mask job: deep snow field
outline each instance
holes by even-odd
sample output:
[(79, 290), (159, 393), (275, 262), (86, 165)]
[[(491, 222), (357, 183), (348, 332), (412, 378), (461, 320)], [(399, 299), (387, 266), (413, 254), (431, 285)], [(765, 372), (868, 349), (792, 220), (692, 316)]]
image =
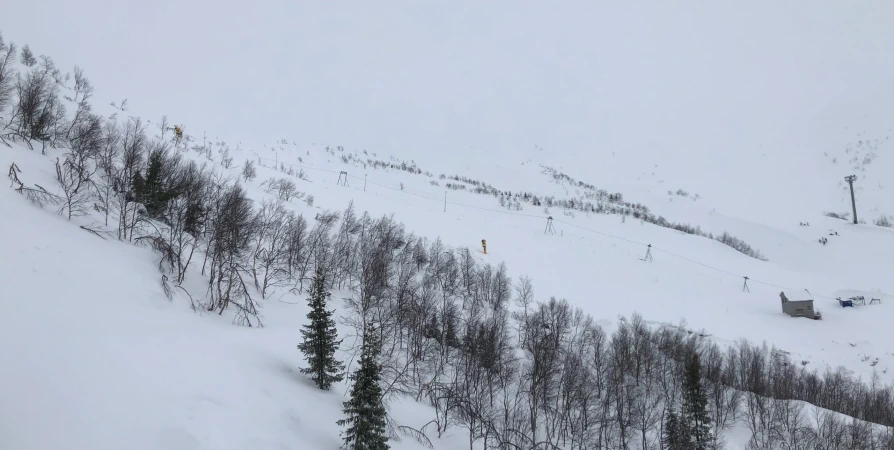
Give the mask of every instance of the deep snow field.
[[(752, 259), (718, 242), (615, 215), (592, 215), (553, 207), (546, 215), (543, 208), (524, 203), (522, 211), (501, 208), (497, 198), (449, 189), (444, 213), (444, 181), (438, 174), (458, 174), (489, 183), (500, 190), (575, 198), (581, 191), (551, 181), (532, 154), (515, 158), (486, 156), (480, 153), (462, 157), (462, 165), (433, 167), (416, 158), (415, 163), (435, 176), (415, 175), (399, 170), (375, 170), (341, 162), (340, 151), (327, 152), (322, 144), (303, 146), (289, 144), (255, 152), (265, 165), (274, 166), (277, 162), (304, 170), (309, 181), (300, 181), (298, 186), (315, 195), (317, 208), (341, 209), (352, 199), (358, 209), (377, 215), (394, 213), (396, 218), (421, 235), (441, 237), (447, 245), (480, 248), (480, 239), (487, 239), (488, 254), (479, 256), (490, 262), (506, 261), (513, 276), (530, 275), (540, 298), (551, 296), (566, 298), (609, 326), (619, 316), (638, 311), (650, 321), (677, 324), (684, 320), (688, 329), (703, 331), (723, 343), (743, 338), (776, 346), (820, 369), (842, 365), (868, 377), (874, 369), (893, 381), (886, 368), (894, 362), (887, 326), (894, 287), (890, 276), (894, 251), (894, 229), (833, 219), (813, 210), (764, 197), (767, 213), (752, 220), (722, 214), (710, 201), (667, 194), (667, 183), (643, 184), (637, 189), (624, 190), (624, 181), (599, 183), (569, 170), (579, 180), (625, 194), (625, 201), (642, 203), (672, 221), (697, 225), (717, 235), (727, 230), (763, 253), (769, 262)], [(780, 288), (810, 291), (823, 315), (823, 321), (793, 319), (781, 313)], [(834, 298), (865, 295), (867, 306), (842, 309)], [(846, 212), (850, 197), (829, 201), (830, 210)], [(894, 166), (889, 155), (879, 159), (876, 169)], [(349, 173), (348, 187), (337, 185), (340, 170)], [(554, 218), (555, 235), (545, 233), (548, 214)], [(868, 195), (859, 197), (864, 209), (877, 204)], [(355, 158), (389, 159), (356, 151)], [(256, 183), (275, 175), (260, 169)], [(649, 244), (653, 246), (651, 263), (643, 262)], [(777, 210), (781, 216), (798, 217), (790, 222), (773, 216)], [(827, 179), (834, 179), (835, 167), (827, 166)], [(869, 305), (870, 298), (881, 298), (881, 304)], [(824, 236), (830, 240), (824, 247), (817, 240)], [(721, 186), (716, 190), (736, 190), (736, 186)], [(742, 292), (746, 275), (750, 292)], [(880, 196), (879, 203), (887, 205), (889, 200)], [(432, 178), (443, 186), (430, 185)], [(743, 167), (746, 172), (761, 168)]]
[[(296, 348), (307, 311), (304, 297), (289, 296), (263, 303), (264, 328), (247, 328), (231, 325), (231, 316), (201, 315), (189, 310), (189, 299), (179, 291), (173, 303), (166, 298), (158, 281), (157, 258), (150, 250), (114, 240), (103, 241), (49, 210), (40, 210), (10, 188), (0, 190), (0, 253), (4, 256), (0, 283), (0, 306), (9, 323), (0, 332), (3, 386), (0, 390), (0, 449), (247, 449), (311, 449), (338, 448), (341, 442), (335, 420), (341, 419), (346, 390), (344, 384), (324, 393), (298, 371), (304, 361)], [(1, 153), (4, 166), (14, 161), (26, 177), (49, 187), (54, 179), (49, 158), (17, 145)], [(390, 412), (402, 423), (419, 427), (429, 420), (430, 408), (413, 402), (399, 403)], [(462, 448), (464, 436), (437, 441), (437, 448)], [(394, 449), (420, 448), (414, 441), (390, 443)]]
[[(261, 186), (269, 178), (289, 177), (315, 204), (293, 201), (288, 205), (309, 220), (322, 210), (343, 211), (350, 203), (373, 216), (393, 214), (411, 233), (478, 251), (487, 239), (487, 254), (476, 252), (478, 261), (506, 264), (511, 277), (530, 276), (540, 302), (554, 296), (582, 308), (610, 332), (621, 315), (642, 314), (649, 323), (682, 325), (724, 345), (743, 339), (774, 346), (818, 372), (844, 366), (866, 381), (874, 374), (894, 383), (894, 230), (872, 222), (886, 215), (894, 219), (894, 11), (884, 2), (843, 11), (837, 2), (751, 2), (741, 10), (703, 5), (696, 13), (671, 6), (613, 7), (585, 1), (558, 8), (523, 2), (494, 1), (483, 10), (413, 5), (399, 14), (365, 4), (281, 6), (276, 8), (184, 4), (182, 15), (167, 14), (182, 2), (159, 2), (134, 7), (145, 18), (140, 33), (131, 33), (129, 22), (102, 19), (103, 2), (17, 2), (8, 17), (52, 9), (44, 25), (0, 17), (5, 38), (32, 42), (65, 69), (80, 62), (97, 87), (96, 110), (108, 116), (107, 102), (127, 96), (134, 107), (129, 113), (154, 122), (166, 113), (173, 123), (185, 123), (189, 147), (200, 145), (206, 132), (216, 170), (238, 178), (243, 162), (258, 163), (257, 179), (243, 184), (256, 202), (272, 196)], [(190, 299), (177, 289), (168, 301), (159, 284), (156, 254), (113, 239), (103, 240), (78, 226), (97, 227), (103, 221), (95, 213), (69, 221), (9, 189), (0, 189), (0, 449), (326, 449), (339, 447), (337, 421), (347, 385), (318, 391), (299, 371), (303, 361), (296, 347), (307, 312), (305, 297), (285, 293), (262, 301), (263, 329), (233, 326), (231, 315), (199, 314), (189, 309)], [(521, 210), (502, 207), (497, 197), (444, 188), (455, 174), (502, 190), (561, 198), (583, 197), (585, 190), (545, 174), (546, 167), (644, 205), (669, 220), (719, 235), (726, 231), (760, 251), (768, 261), (754, 259), (716, 241), (620, 216), (586, 213), (523, 203)], [(56, 192), (53, 162), (65, 151), (49, 148), (46, 155), (18, 143), (0, 147), (0, 168), (21, 168), (20, 179)], [(781, 310), (779, 291), (808, 289), (822, 314), (821, 321), (787, 317)], [(391, 406), (397, 421), (421, 428), (432, 416), (432, 409), (409, 398)], [(856, 199), (860, 225), (823, 214), (851, 213), (846, 175), (857, 174)], [(468, 449), (467, 436), (457, 429), (434, 441), (435, 449)], [(369, 159), (416, 166), (425, 174), (363, 164)], [(867, 304), (843, 309), (834, 298), (865, 295)], [(729, 432), (729, 448), (741, 448), (749, 440), (743, 429)], [(309, 68), (300, 73), (288, 65), (283, 43)], [(293, 41), (250, 28), (299, 30)], [(174, 21), (156, 43), (152, 22)], [(202, 279), (187, 279), (193, 297), (204, 295)], [(227, 147), (235, 166), (220, 167), (220, 150)], [(228, 45), (243, 38), (259, 49), (257, 53)], [(422, 449), (415, 441), (391, 442), (392, 449)], [(245, 67), (223, 62), (232, 53)], [(545, 233), (548, 216), (554, 219), (554, 233)], [(304, 171), (301, 179), (279, 169)], [(206, 161), (191, 149), (183, 156)]]
[[(136, 440), (145, 448), (336, 448), (343, 386), (321, 393), (299, 373), (300, 355), (295, 348), (307, 308), (302, 297), (288, 294), (263, 301), (264, 329), (233, 326), (227, 316), (195, 314), (182, 292), (168, 302), (158, 282), (156, 256), (148, 249), (99, 238), (80, 229), (75, 224), (98, 225), (100, 217), (80, 217), (71, 222), (7, 189), (1, 191), (0, 235), (4, 265), (0, 280), (6, 325), (1, 328), (4, 381), (0, 404), (28, 406), (0, 409), (4, 448), (62, 448), (75, 441), (82, 448), (124, 448)], [(450, 190), (444, 212), (444, 189), (430, 184), (431, 178), (398, 170), (374, 170), (342, 163), (339, 152), (314, 144), (248, 154), (232, 153), (236, 161), (249, 156), (267, 166), (290, 164), (305, 171), (305, 179), (292, 178), (301, 190), (315, 196), (313, 208), (295, 200), (289, 204), (307, 217), (323, 209), (344, 209), (350, 201), (374, 215), (392, 214), (414, 232), (443, 239), (447, 245), (476, 247), (481, 239), (487, 239), (489, 253), (476, 255), (480, 261), (507, 263), (511, 276), (531, 275), (537, 300), (562, 296), (592, 315), (609, 330), (619, 316), (639, 312), (652, 323), (681, 324), (725, 344), (742, 338), (775, 346), (812, 368), (845, 366), (866, 379), (876, 370), (886, 382), (894, 379), (890, 324), (893, 301), (889, 257), (894, 249), (894, 231), (871, 225), (855, 225), (815, 213), (802, 216), (811, 224), (773, 227), (719, 214), (705, 201), (657, 193), (632, 200), (650, 204), (671, 220), (702, 225), (709, 232), (728, 230), (763, 252), (769, 262), (755, 260), (709, 238), (693, 236), (616, 215), (590, 215), (551, 208), (556, 234), (546, 234), (544, 208), (525, 205), (521, 211), (502, 209), (495, 197)], [(457, 167), (454, 171), (509, 188), (556, 195), (575, 189), (553, 183), (532, 161), (491, 161), (478, 157), (473, 168)], [(53, 186), (52, 160), (59, 151), (41, 153), (16, 144), (0, 154), (4, 168), (15, 161), (25, 182)], [(824, 317), (821, 321), (791, 318), (781, 313), (778, 286), (811, 290)], [(421, 427), (431, 414), (426, 406), (406, 399), (391, 410), (397, 419)], [(258, 178), (246, 184), (255, 200), (268, 195), (259, 185), (270, 177), (289, 177), (268, 167), (258, 166)], [(883, 303), (842, 309), (832, 297), (858, 294), (882, 299)], [(464, 436), (458, 431), (434, 442), (437, 448), (462, 448)], [(838, 232), (825, 247), (816, 241), (830, 229)], [(347, 186), (337, 184), (341, 170), (349, 173)], [(647, 243), (652, 244), (652, 262), (643, 261)], [(418, 448), (414, 441), (403, 441), (393, 448)], [(749, 276), (750, 292), (742, 292), (743, 273)], [(203, 288), (198, 284), (192, 294), (202, 296)], [(241, 167), (228, 169), (235, 178)]]

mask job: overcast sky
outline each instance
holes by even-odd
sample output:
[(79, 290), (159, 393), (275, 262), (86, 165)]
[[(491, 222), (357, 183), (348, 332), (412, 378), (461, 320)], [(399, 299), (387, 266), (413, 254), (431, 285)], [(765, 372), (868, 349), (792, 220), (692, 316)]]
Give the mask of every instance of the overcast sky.
[(104, 103), (128, 97), (132, 113), (153, 119), (165, 114), (195, 135), (208, 134), (252, 146), (280, 139), (357, 146), (393, 153), (424, 152), (446, 155), (453, 149), (473, 147), (504, 154), (536, 145), (565, 154), (621, 150), (647, 142), (702, 154), (757, 145), (779, 152), (792, 145), (823, 145), (830, 139), (820, 132), (859, 120), (891, 125), (894, 100), (894, 3), (889, 0), (840, 2), (823, 0), (675, 1), (628, 2), (587, 0), (545, 1), (502, 0), (398, 1), (62, 0), (6, 0), (0, 15), (0, 29), (6, 38), (53, 57), (65, 70), (78, 63), (97, 87), (97, 99)]

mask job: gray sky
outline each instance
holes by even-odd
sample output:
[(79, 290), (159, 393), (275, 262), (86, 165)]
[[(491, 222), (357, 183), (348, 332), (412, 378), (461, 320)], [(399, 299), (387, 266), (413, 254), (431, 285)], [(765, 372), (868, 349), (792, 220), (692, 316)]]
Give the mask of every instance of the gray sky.
[(827, 134), (848, 124), (879, 128), (891, 126), (894, 99), (894, 4), (889, 0), (844, 2), (823, 0), (675, 1), (627, 2), (588, 0), (546, 1), (503, 0), (397, 1), (334, 1), (26, 0), (4, 4), (0, 27), (6, 38), (53, 57), (64, 69), (80, 64), (96, 87), (99, 102), (128, 98), (133, 113), (155, 120), (163, 113), (195, 135), (208, 134), (254, 146), (280, 139), (364, 147), (386, 153), (424, 152), (445, 157), (460, 148), (482, 148), (500, 155), (537, 145), (562, 154), (631, 150), (650, 141), (690, 155), (716, 156), (719, 147), (731, 152), (763, 145), (765, 150), (782, 152), (791, 145), (820, 147), (842, 137)]

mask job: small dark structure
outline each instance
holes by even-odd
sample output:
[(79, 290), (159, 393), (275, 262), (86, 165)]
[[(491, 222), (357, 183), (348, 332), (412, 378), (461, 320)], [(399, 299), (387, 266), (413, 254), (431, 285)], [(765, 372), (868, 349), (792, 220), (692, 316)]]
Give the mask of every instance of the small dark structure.
[[(852, 308), (856, 305), (866, 306), (866, 298), (863, 296), (854, 296), (844, 300), (840, 297), (836, 298), (842, 308), (846, 307), (850, 307)], [(881, 304), (881, 298), (870, 298), (870, 305), (877, 303)]]
[[(866, 298), (862, 295), (860, 296), (849, 297), (848, 300), (842, 300), (839, 296), (838, 300), (842, 307), (852, 307), (855, 305), (866, 305)], [(870, 298), (870, 305), (877, 303), (881, 304), (881, 298)]]
[(784, 291), (780, 292), (781, 303), (783, 312), (792, 317), (804, 317), (816, 320), (821, 319), (821, 313), (814, 308), (814, 302), (809, 292), (806, 289), (802, 291)]

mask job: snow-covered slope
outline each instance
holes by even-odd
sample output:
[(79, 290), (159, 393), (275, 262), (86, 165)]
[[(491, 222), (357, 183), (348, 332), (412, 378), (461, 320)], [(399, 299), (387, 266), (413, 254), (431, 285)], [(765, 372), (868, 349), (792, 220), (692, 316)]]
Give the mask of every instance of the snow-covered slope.
[[(113, 449), (129, 448), (183, 450), (212, 449), (309, 449), (338, 448), (342, 400), (346, 399), (343, 385), (324, 393), (297, 371), (304, 364), (296, 348), (307, 311), (305, 301), (289, 296), (289, 303), (272, 300), (264, 304), (265, 328), (254, 329), (232, 326), (228, 317), (192, 313), (187, 296), (177, 291), (173, 303), (166, 298), (158, 281), (157, 258), (151, 251), (112, 239), (104, 241), (48, 210), (40, 210), (10, 188), (0, 190), (0, 254), (4, 255), (0, 278), (0, 310), (7, 323), (0, 330), (0, 358), (4, 361), (0, 375), (0, 448), (13, 450), (66, 448)], [(19, 146), (1, 152), (4, 168), (14, 160), (25, 180), (52, 187), (52, 164), (48, 158)], [(432, 414), (426, 406), (411, 401), (398, 403), (389, 411), (403, 424), (421, 428)], [(463, 448), (462, 439), (445, 436), (434, 448)], [(422, 448), (412, 440), (390, 443), (394, 449)]]
[[(887, 1), (870, 1), (846, 5), (830, 0), (803, 3), (757, 0), (738, 5), (705, 2), (614, 4), (607, 2), (569, 1), (562, 4), (509, 0), (430, 3), (407, 2), (278, 2), (250, 8), (241, 3), (204, 1), (110, 4), (104, 1), (33, 0), (5, 6), (0, 28), (66, 67), (81, 64), (99, 88), (98, 105), (129, 98), (134, 112), (144, 117), (168, 116), (194, 133), (254, 147), (281, 137), (308, 142), (327, 142), (410, 158), (470, 163), (477, 152), (510, 160), (539, 145), (553, 166), (564, 165), (568, 174), (604, 185), (639, 185), (661, 192), (681, 188), (699, 194), (725, 213), (748, 218), (799, 220), (799, 205), (808, 210), (848, 210), (842, 179), (853, 172), (862, 178), (857, 184), (868, 211), (879, 206), (879, 213), (894, 214), (893, 196), (878, 187), (890, 185), (883, 163), (890, 167), (894, 64), (894, 7)], [(870, 165), (861, 164), (871, 152), (878, 156)]]
[[(539, 296), (565, 297), (607, 323), (638, 310), (650, 321), (676, 323), (685, 320), (688, 327), (706, 332), (724, 343), (744, 338), (777, 346), (819, 369), (844, 365), (867, 377), (876, 369), (889, 381), (894, 375), (887, 371), (894, 359), (887, 346), (894, 289), (889, 276), (894, 245), (893, 229), (825, 217), (821, 210), (806, 211), (793, 222), (779, 226), (766, 225), (762, 219), (748, 220), (721, 213), (709, 200), (631, 189), (640, 196), (623, 191), (626, 201), (641, 202), (673, 221), (697, 225), (717, 235), (727, 230), (763, 253), (770, 261), (757, 261), (713, 240), (614, 215), (587, 214), (553, 207), (548, 213), (555, 218), (556, 235), (546, 235), (547, 215), (543, 208), (526, 203), (521, 211), (501, 207), (497, 197), (447, 189), (444, 213), (445, 181), (439, 173), (467, 175), (503, 190), (574, 198), (576, 189), (554, 183), (532, 159), (515, 163), (478, 156), (471, 165), (430, 166), (420, 158), (414, 160), (422, 171), (432, 171), (432, 177), (399, 170), (383, 170), (343, 163), (338, 149), (328, 153), (323, 145), (287, 145), (277, 145), (277, 152), (258, 150), (264, 164), (304, 169), (309, 181), (299, 182), (299, 188), (315, 194), (318, 206), (338, 209), (352, 200), (361, 209), (380, 214), (392, 213), (418, 234), (441, 237), (449, 245), (479, 247), (481, 238), (488, 241), (488, 262), (506, 261), (512, 274), (532, 276)], [(810, 290), (823, 314), (823, 321), (795, 320), (782, 314), (779, 295), (781, 287)], [(835, 298), (865, 295), (867, 306), (841, 310)], [(261, 168), (257, 182), (284, 174)], [(350, 175), (348, 186), (336, 185), (342, 169)], [(653, 246), (653, 263), (643, 262), (649, 243)], [(357, 152), (356, 158), (388, 159)], [(744, 277), (749, 276), (749, 292), (743, 292)], [(870, 298), (882, 298), (882, 304), (868, 304)], [(830, 240), (826, 246), (817, 242), (821, 236)]]
[[(611, 329), (618, 316), (639, 312), (651, 323), (684, 324), (725, 345), (741, 339), (775, 345), (812, 370), (844, 366), (866, 380), (876, 372), (886, 382), (893, 381), (894, 230), (871, 223), (883, 215), (893, 215), (894, 10), (883, 1), (843, 9), (833, 1), (802, 4), (758, 1), (732, 8), (717, 5), (604, 6), (580, 1), (557, 7), (531, 2), (456, 3), (455, 9), (413, 3), (405, 8), (305, 3), (250, 11), (241, 6), (168, 3), (123, 7), (114, 14), (140, 16), (142, 33), (129, 33), (129, 23), (90, 13), (109, 7), (102, 2), (18, 2), (0, 17), (0, 29), (65, 65), (82, 64), (97, 86), (101, 104), (129, 96), (133, 114), (185, 123), (191, 147), (200, 143), (206, 130), (213, 145), (216, 170), (236, 176), (245, 160), (259, 161), (258, 178), (244, 184), (255, 201), (270, 197), (261, 184), (271, 177), (287, 177), (316, 199), (313, 206), (292, 201), (290, 208), (308, 217), (352, 203), (374, 215), (391, 214), (417, 234), (476, 249), (486, 238), (488, 254), (475, 254), (478, 261), (507, 264), (511, 276), (531, 276), (538, 300), (565, 297)], [(180, 292), (169, 302), (157, 280), (156, 257), (148, 250), (90, 235), (49, 210), (39, 210), (11, 190), (0, 191), (0, 306), (8, 320), (0, 327), (0, 448), (60, 448), (75, 442), (84, 448), (130, 448), (137, 439), (145, 448), (335, 448), (344, 388), (323, 394), (297, 373), (300, 357), (295, 348), (304, 318), (303, 298), (266, 299), (262, 313), (267, 327), (252, 330), (232, 326), (227, 318), (196, 315)], [(585, 197), (589, 190), (550, 177), (547, 168), (624, 197), (654, 213), (717, 235), (727, 231), (767, 256), (762, 262), (715, 241), (628, 218), (520, 203), (521, 209), (502, 207), (498, 197), (471, 193), (472, 185), (441, 177), (455, 175), (485, 182), (499, 190), (565, 199)], [(54, 187), (52, 160), (62, 152), (52, 149), (47, 157), (19, 145), (0, 149), (0, 167), (16, 162), (25, 182)], [(781, 313), (779, 290), (810, 290), (824, 320), (793, 319)], [(851, 211), (845, 175), (855, 174), (860, 219), (868, 223), (856, 225), (823, 215)], [(432, 411), (411, 401), (401, 403), (392, 412), (404, 423), (421, 427)], [(414, 163), (424, 173), (372, 166), (367, 160)], [(868, 304), (843, 310), (834, 298), (865, 295)], [(469, 444), (448, 433), (435, 448), (464, 448)], [(236, 167), (220, 168), (218, 151), (228, 147)], [(46, 12), (40, 27), (17, 18), (35, 11)], [(553, 216), (555, 233), (546, 233), (547, 217)], [(394, 443), (395, 448), (418, 448), (415, 442)], [(447, 182), (466, 185), (464, 190), (446, 189)], [(280, 169), (304, 171), (301, 180)], [(186, 158), (205, 158), (186, 148)]]
[[(138, 436), (147, 448), (327, 448), (336, 446), (343, 389), (328, 393), (318, 391), (297, 373), (300, 358), (294, 346), (306, 312), (300, 297), (272, 298), (263, 303), (264, 329), (243, 329), (216, 315), (203, 317), (188, 310), (189, 299), (177, 292), (172, 303), (165, 298), (157, 278), (156, 257), (148, 250), (91, 235), (75, 226), (94, 219), (71, 222), (31, 204), (11, 189), (2, 191), (2, 253), (7, 256), (0, 277), (4, 314), (13, 319), (2, 329), (4, 370), (3, 404), (26, 406), (3, 411), (5, 448), (53, 448), (72, 441), (94, 448), (121, 448)], [(307, 216), (324, 209), (342, 209), (350, 202), (372, 214), (392, 214), (417, 234), (442, 238), (448, 245), (477, 247), (479, 239), (487, 239), (488, 253), (475, 256), (483, 262), (507, 262), (511, 275), (530, 275), (535, 282), (536, 298), (563, 297), (592, 315), (604, 326), (612, 329), (618, 316), (639, 312), (651, 323), (681, 323), (725, 345), (741, 338), (773, 344), (814, 369), (844, 365), (866, 379), (876, 370), (886, 382), (892, 380), (888, 327), (892, 316), (888, 257), (894, 249), (894, 231), (869, 225), (854, 225), (816, 213), (803, 218), (812, 226), (769, 227), (715, 213), (706, 201), (678, 197), (657, 209), (673, 220), (697, 224), (714, 231), (729, 230), (765, 253), (770, 262), (752, 259), (718, 242), (616, 215), (583, 214), (552, 207), (556, 234), (545, 234), (546, 213), (526, 203), (521, 211), (502, 208), (494, 196), (449, 190), (445, 209), (443, 179), (399, 170), (377, 170), (343, 163), (338, 150), (327, 151), (322, 145), (296, 146), (289, 152), (232, 155), (261, 159), (257, 179), (245, 185), (257, 201), (270, 196), (260, 185), (270, 177), (288, 177), (316, 199), (313, 207), (294, 201), (292, 207)], [(529, 162), (517, 165), (493, 163), (494, 179), (541, 195), (566, 191)], [(1, 164), (17, 163), (24, 181), (53, 187), (51, 158), (17, 145), (2, 154)], [(824, 320), (793, 319), (781, 313), (777, 286), (810, 289)], [(406, 400), (391, 412), (411, 426), (422, 426), (432, 414), (426, 406)], [(832, 297), (856, 294), (881, 298), (883, 303), (842, 309)], [(306, 172), (302, 180), (272, 169), (273, 161)], [(436, 448), (461, 448), (461, 435), (436, 440)], [(829, 228), (838, 232), (825, 247), (815, 240)], [(653, 262), (643, 262), (647, 243), (652, 244)], [(337, 184), (341, 170), (349, 173), (347, 186)], [(742, 292), (743, 273), (749, 276), (750, 293)], [(395, 443), (395, 448), (415, 448), (416, 442)], [(216, 168), (235, 175), (241, 170)], [(61, 432), (46, 432), (41, 423)]]

